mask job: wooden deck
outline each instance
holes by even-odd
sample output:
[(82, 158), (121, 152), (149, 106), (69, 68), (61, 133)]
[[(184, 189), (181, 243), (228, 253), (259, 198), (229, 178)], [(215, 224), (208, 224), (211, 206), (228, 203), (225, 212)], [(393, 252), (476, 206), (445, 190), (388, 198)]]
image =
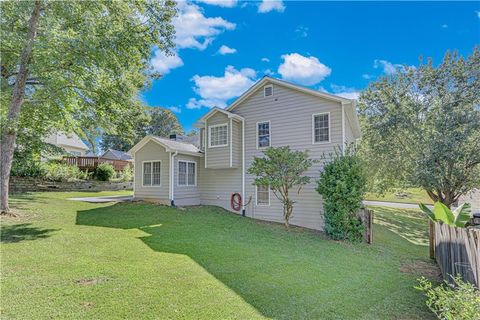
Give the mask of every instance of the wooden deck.
[(133, 164), (131, 162), (123, 160), (116, 160), (106, 159), (98, 157), (88, 157), (84, 156), (84, 157), (67, 156), (63, 158), (67, 164), (77, 166), (80, 170), (85, 171), (93, 171), (97, 168), (99, 164), (108, 163), (112, 165), (115, 171), (121, 171), (128, 166), (132, 167)]

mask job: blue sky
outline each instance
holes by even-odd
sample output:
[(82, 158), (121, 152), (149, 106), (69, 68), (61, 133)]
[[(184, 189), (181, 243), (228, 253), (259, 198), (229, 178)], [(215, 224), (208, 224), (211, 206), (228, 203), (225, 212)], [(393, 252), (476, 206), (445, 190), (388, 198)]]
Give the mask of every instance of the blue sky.
[(196, 120), (214, 106), (225, 107), (262, 76), (268, 75), (320, 90), (353, 98), (372, 81), (381, 75), (395, 72), (396, 64), (418, 65), (419, 56), (432, 57), (436, 63), (440, 62), (446, 50), (458, 50), (461, 55), (470, 55), (475, 45), (480, 45), (480, 6), (479, 2), (308, 2), (273, 1), (255, 2), (241, 2), (233, 0), (204, 0), (200, 2), (178, 2), (179, 13), (174, 22), (177, 33), (175, 55), (168, 57), (156, 50), (151, 61), (152, 67), (165, 75), (142, 93), (142, 97), (148, 105), (166, 107), (174, 111), (185, 130), (189, 131)]

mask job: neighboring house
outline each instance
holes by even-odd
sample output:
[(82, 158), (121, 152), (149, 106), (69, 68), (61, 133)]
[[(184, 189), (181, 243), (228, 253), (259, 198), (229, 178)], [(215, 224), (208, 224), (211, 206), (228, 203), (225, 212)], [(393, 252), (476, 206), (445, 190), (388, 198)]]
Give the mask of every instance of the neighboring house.
[(68, 153), (75, 156), (84, 156), (89, 148), (76, 134), (72, 133), (66, 134), (59, 132), (58, 133), (54, 133), (44, 139), (44, 142), (52, 144), (62, 148)]
[(471, 204), (472, 212), (475, 213), (480, 213), (480, 188), (475, 188), (471, 190), (471, 191), (464, 195), (460, 196), (459, 200), (458, 201), (459, 204), (465, 203), (469, 203)]
[(129, 161), (133, 161), (133, 159), (130, 154), (129, 154), (125, 152), (112, 149), (109, 149), (101, 155), (100, 158), (112, 160), (118, 160)]
[[(322, 156), (334, 152), (335, 148), (343, 148), (360, 137), (360, 128), (355, 109), (356, 105), (355, 101), (302, 87), (269, 77), (264, 77), (242, 95), (226, 109), (213, 108), (196, 123), (200, 130), (200, 141), (198, 145), (148, 135), (130, 150), (134, 158), (135, 165), (134, 198), (139, 199), (151, 199), (162, 203), (182, 206), (191, 205), (216, 205), (232, 211), (231, 198), (234, 193), (240, 194), (246, 205), (242, 213), (249, 217), (263, 220), (283, 222), (283, 210), (280, 202), (267, 187), (256, 187), (252, 184), (255, 177), (246, 172), (255, 156), (263, 156), (262, 150), (269, 146), (275, 147), (288, 145), (294, 150), (309, 150), (310, 158), (322, 160)], [(306, 174), (312, 177), (311, 183), (303, 187), (300, 193), (292, 193), (295, 202), (290, 224), (315, 229), (323, 229), (323, 206), (321, 196), (315, 191), (316, 181), (322, 168), (322, 161), (312, 167)]]

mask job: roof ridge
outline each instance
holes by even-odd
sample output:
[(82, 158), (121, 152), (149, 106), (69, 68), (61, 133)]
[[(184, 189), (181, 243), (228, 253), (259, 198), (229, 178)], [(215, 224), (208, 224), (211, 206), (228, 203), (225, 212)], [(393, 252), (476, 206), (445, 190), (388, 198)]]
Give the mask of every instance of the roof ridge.
[(192, 143), (190, 143), (181, 141), (173, 140), (166, 138), (154, 135), (151, 135), (154, 137), (159, 139), (168, 141), (172, 142), (183, 143), (181, 144), (191, 145), (195, 147), (197, 147)]

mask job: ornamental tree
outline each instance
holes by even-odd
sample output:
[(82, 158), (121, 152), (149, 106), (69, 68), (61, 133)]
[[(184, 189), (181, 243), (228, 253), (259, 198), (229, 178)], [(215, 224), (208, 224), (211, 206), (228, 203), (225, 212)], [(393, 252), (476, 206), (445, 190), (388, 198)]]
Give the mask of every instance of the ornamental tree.
[(174, 1), (57, 1), (37, 0), (33, 1), (4, 1), (0, 3), (1, 13), (0, 20), (1, 24), (0, 35), (2, 40), (1, 53), (0, 101), (1, 105), (1, 198), (0, 209), (2, 213), (9, 211), (8, 200), (8, 184), (18, 130), (27, 128), (36, 132), (38, 136), (43, 136), (54, 130), (66, 132), (79, 131), (83, 128), (101, 128), (108, 131), (121, 127), (123, 132), (132, 128), (131, 114), (139, 104), (137, 100), (139, 90), (150, 82), (150, 78), (159, 76), (148, 67), (152, 49), (156, 47), (168, 53), (173, 46), (174, 29), (170, 21), (176, 12)]
[(256, 176), (253, 184), (257, 186), (270, 186), (271, 190), (276, 197), (283, 205), (283, 213), (286, 227), (289, 227), (289, 220), (292, 215), (294, 202), (290, 196), (292, 189), (297, 189), (296, 192), (299, 193), (302, 187), (310, 182), (310, 177), (303, 175), (311, 166), (315, 162), (308, 155), (308, 151), (292, 151), (289, 146), (275, 148), (271, 146), (264, 151), (264, 157), (254, 157), (253, 161), (247, 172)]
[(423, 187), (434, 202), (439, 201), (449, 207), (463, 194), (480, 184), (480, 53), (476, 48), (471, 55), (464, 59), (456, 53), (451, 54), (447, 52), (442, 62), (436, 67), (430, 58), (426, 64), (421, 63), (418, 68), (408, 67), (399, 68), (393, 75), (384, 77), (373, 83), (360, 95), (359, 108), (362, 126), (362, 152), (367, 164), (368, 174), (373, 185), (380, 191), (384, 191), (390, 186), (400, 183)]

